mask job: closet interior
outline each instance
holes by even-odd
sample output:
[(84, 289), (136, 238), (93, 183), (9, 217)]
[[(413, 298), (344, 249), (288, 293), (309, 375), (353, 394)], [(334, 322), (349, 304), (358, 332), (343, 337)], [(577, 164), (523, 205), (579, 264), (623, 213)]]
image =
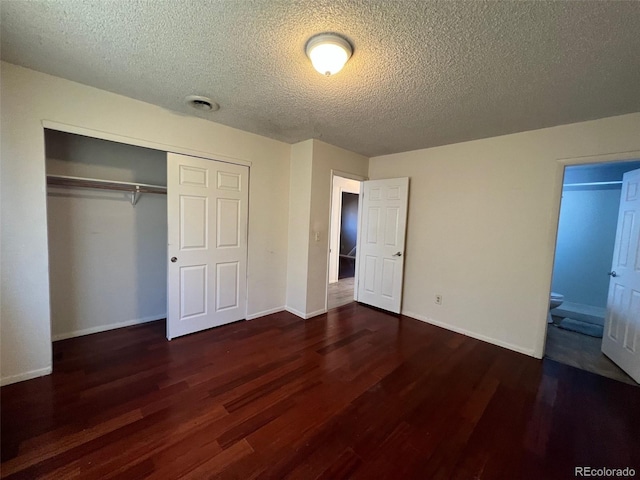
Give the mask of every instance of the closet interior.
[(53, 341), (166, 318), (167, 298), (167, 167), (166, 152), (46, 129), (45, 133), (51, 322)]

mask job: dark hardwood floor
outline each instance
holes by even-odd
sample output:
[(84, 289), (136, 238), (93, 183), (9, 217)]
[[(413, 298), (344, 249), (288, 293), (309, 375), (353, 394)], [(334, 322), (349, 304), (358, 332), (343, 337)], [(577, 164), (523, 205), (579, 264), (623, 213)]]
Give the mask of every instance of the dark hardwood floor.
[(181, 478), (416, 479), (574, 479), (574, 466), (640, 468), (640, 389), (548, 360), (540, 361), (408, 318), (389, 315), (352, 303), (305, 322), (285, 312), (248, 322), (241, 322), (166, 342), (163, 321), (54, 343), (54, 375), (1, 388), (2, 478), (161, 479)]

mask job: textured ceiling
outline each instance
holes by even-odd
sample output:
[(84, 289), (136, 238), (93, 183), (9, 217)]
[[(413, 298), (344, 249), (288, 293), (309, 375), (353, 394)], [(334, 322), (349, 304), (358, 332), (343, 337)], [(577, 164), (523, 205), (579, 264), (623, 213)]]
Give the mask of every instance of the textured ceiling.
[[(372, 0), (305, 0), (61, 1), (1, 1), (1, 57), (6, 61), (290, 143), (315, 138), (370, 156), (422, 148), (632, 112), (640, 111), (640, 1), (525, 2)], [(303, 50), (310, 36), (325, 31), (339, 32), (354, 45), (354, 56), (340, 73), (327, 79), (314, 71)], [(182, 104), (186, 94), (208, 95), (222, 106), (217, 113), (200, 113)]]

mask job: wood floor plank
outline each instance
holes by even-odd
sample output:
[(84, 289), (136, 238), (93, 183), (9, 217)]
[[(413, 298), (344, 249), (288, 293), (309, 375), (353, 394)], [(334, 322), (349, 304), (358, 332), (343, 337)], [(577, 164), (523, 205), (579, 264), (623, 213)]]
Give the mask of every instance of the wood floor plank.
[(428, 478), (432, 479), (573, 478), (573, 467), (582, 465), (640, 468), (640, 388), (546, 360), (541, 361), (415, 320), (350, 303), (306, 322), (284, 311), (249, 322), (239, 322), (166, 342), (163, 321), (55, 342), (53, 375), (0, 388), (1, 478), (164, 479), (196, 478), (253, 479)]
[(144, 415), (139, 411), (133, 411), (101, 423), (89, 429), (70, 431), (76, 429), (61, 429), (45, 434), (25, 443), (20, 455), (2, 464), (2, 472), (7, 475), (19, 471), (67, 451), (141, 419)]

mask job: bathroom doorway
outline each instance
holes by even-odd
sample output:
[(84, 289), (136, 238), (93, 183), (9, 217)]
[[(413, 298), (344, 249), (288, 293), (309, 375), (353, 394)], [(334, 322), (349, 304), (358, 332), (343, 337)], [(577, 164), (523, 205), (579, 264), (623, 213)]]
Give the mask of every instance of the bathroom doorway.
[(640, 168), (640, 161), (626, 161), (565, 167), (552, 282), (552, 302), (561, 303), (551, 310), (550, 321), (547, 330), (545, 356), (556, 361), (635, 385), (634, 381), (601, 351), (604, 324), (609, 288), (610, 273), (614, 251), (623, 174)]
[(327, 295), (327, 309), (336, 308), (354, 301), (356, 250), (359, 220), (359, 200), (361, 181), (353, 178), (349, 178), (336, 172), (332, 177), (332, 190), (329, 257), (329, 269)]

